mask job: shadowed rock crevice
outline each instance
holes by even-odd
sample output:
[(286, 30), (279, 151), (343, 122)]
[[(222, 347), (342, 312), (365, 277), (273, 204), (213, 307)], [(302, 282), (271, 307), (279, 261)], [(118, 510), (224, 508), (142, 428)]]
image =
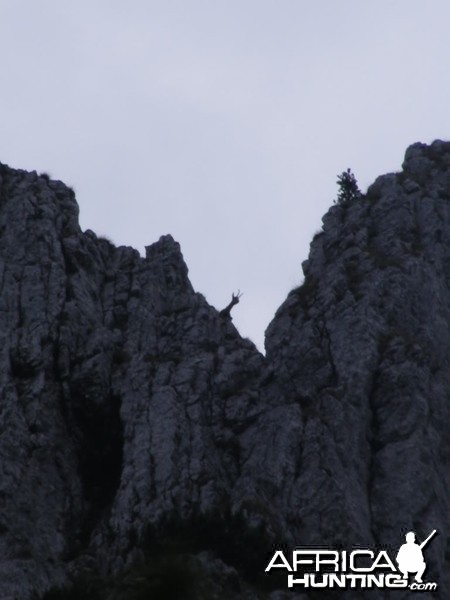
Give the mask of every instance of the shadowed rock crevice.
[(103, 510), (111, 505), (120, 482), (123, 450), (123, 441), (122, 424), (120, 418), (120, 399), (110, 397), (107, 410), (103, 407), (79, 407), (73, 409), (71, 429), (76, 432), (77, 446), (79, 461), (79, 471), (85, 497), (91, 509), (98, 517), (102, 515)]

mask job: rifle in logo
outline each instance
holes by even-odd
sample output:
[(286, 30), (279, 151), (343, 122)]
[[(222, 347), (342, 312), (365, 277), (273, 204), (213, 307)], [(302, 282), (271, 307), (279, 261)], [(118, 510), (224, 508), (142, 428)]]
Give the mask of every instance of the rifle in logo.
[(429, 535), (419, 546), (420, 550), (421, 549), (426, 545), (428, 544), (428, 543), (431, 539), (437, 532), (437, 531), (435, 528)]

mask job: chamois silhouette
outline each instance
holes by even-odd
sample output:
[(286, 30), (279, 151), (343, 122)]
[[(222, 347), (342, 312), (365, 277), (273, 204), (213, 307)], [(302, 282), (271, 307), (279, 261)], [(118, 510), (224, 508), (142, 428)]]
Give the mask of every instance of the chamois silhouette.
[(218, 313), (222, 317), (231, 319), (231, 310), (240, 300), (243, 294), (238, 290), (237, 294), (232, 293), (232, 299), (228, 305)]

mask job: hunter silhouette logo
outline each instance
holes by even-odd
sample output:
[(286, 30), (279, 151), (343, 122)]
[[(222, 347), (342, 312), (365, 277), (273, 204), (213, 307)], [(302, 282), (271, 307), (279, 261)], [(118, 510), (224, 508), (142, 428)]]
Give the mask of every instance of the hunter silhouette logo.
[(406, 535), (406, 543), (401, 546), (396, 559), (400, 570), (403, 574), (404, 578), (408, 579), (409, 573), (416, 573), (415, 577), (415, 581), (422, 584), (422, 576), (426, 568), (426, 564), (424, 560), (422, 550), (437, 532), (434, 529), (430, 534), (420, 545), (415, 542), (415, 532), (408, 532)]
[[(370, 590), (379, 589), (408, 589), (412, 591), (435, 591), (439, 585), (435, 582), (423, 582), (422, 577), (427, 567), (422, 551), (438, 531), (433, 530), (421, 544), (417, 544), (415, 533), (411, 531), (406, 534), (406, 543), (402, 544), (394, 559), (387, 550), (376, 550), (368, 548), (357, 548), (349, 551), (345, 550), (318, 548), (299, 548), (292, 551), (291, 556), (286, 556), (282, 550), (276, 550), (265, 570), (267, 574), (273, 569), (282, 569), (287, 571), (287, 588), (297, 587), (329, 589), (333, 588)], [(412, 573), (415, 579), (410, 584), (409, 577)]]

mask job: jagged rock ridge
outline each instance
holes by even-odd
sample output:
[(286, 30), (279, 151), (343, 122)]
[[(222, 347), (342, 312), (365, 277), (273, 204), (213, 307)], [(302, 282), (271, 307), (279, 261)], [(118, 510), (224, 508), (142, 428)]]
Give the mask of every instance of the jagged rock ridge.
[[(64, 586), (69, 575), (88, 569), (104, 575), (122, 573), (141, 556), (145, 542), (172, 522), (221, 526), (221, 522), (264, 533), (275, 544), (400, 545), (402, 532), (412, 528), (424, 535), (435, 527), (440, 533), (427, 552), (430, 576), (439, 581), (439, 598), (448, 590), (449, 461), (450, 309), (450, 144), (438, 141), (429, 146), (417, 144), (407, 150), (402, 172), (382, 176), (356, 201), (334, 205), (323, 219), (323, 231), (313, 240), (302, 286), (292, 291), (266, 331), (266, 358), (236, 331), (229, 317), (221, 315), (193, 290), (178, 244), (168, 235), (148, 248), (144, 259), (133, 248), (117, 247), (78, 226), (78, 210), (73, 192), (62, 183), (2, 165), (0, 172), (0, 244), (1, 426), (0, 598), (40, 598), (51, 586)], [(197, 556), (211, 571), (213, 562), (229, 560), (206, 541)], [(242, 577), (239, 563), (233, 572)]]

